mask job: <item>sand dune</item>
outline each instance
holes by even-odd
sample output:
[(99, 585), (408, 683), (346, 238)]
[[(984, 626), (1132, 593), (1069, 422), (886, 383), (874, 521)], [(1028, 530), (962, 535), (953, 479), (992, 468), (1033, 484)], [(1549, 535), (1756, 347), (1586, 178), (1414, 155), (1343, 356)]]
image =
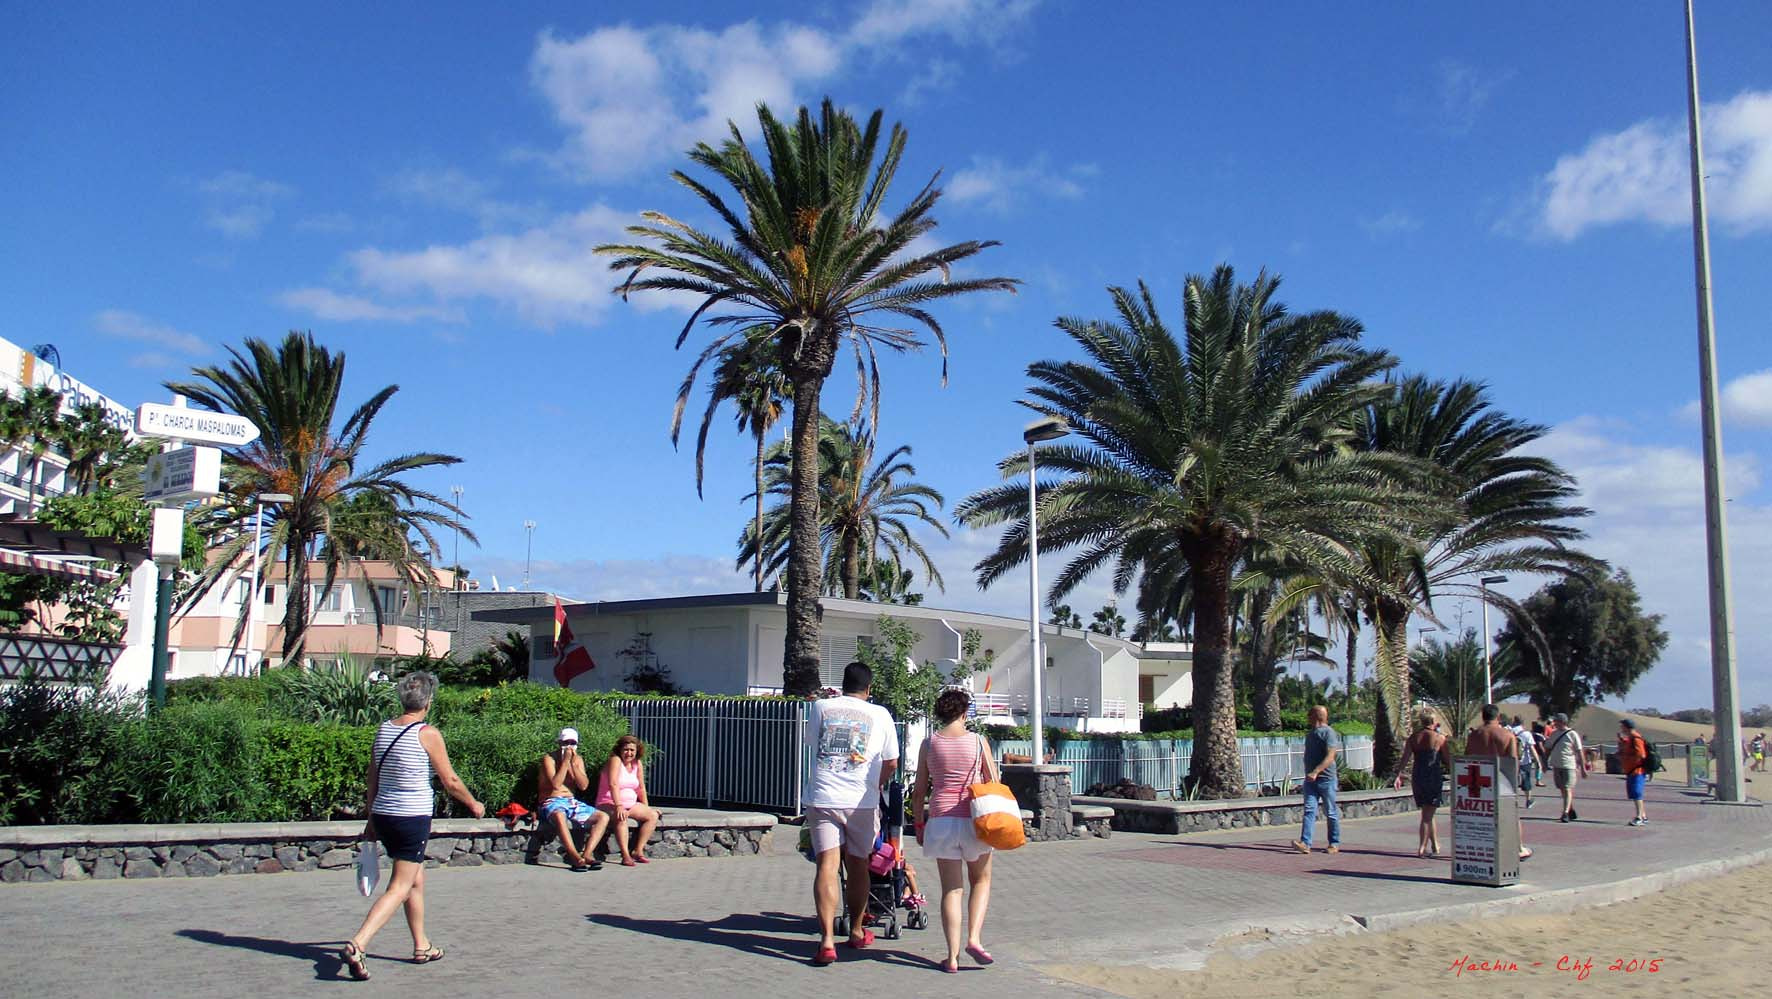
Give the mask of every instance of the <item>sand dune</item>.
[[(1618, 711), (1591, 705), (1578, 712), (1572, 720), (1573, 725), (1586, 743), (1609, 743), (1615, 740), (1620, 719), (1628, 718), (1635, 722), (1639, 731), (1648, 739), (1657, 742), (1690, 742), (1693, 738), (1701, 735), (1708, 741), (1712, 736), (1713, 726), (1658, 718)], [(1513, 702), (1500, 706), (1510, 716), (1517, 714), (1528, 720), (1538, 718), (1538, 709), (1534, 705), (1524, 702)]]

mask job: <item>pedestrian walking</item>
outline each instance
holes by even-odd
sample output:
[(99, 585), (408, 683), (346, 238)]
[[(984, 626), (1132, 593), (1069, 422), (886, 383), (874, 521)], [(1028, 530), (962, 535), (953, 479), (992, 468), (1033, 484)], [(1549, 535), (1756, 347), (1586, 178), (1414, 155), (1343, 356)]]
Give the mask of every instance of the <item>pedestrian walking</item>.
[[(991, 891), (992, 849), (977, 838), (971, 813), (971, 784), (997, 781), (997, 768), (987, 739), (965, 727), (971, 696), (963, 689), (951, 688), (940, 693), (933, 708), (938, 727), (922, 744), (910, 802), (916, 836), (925, 856), (937, 862), (941, 886), (941, 916), (948, 952), (941, 969), (956, 974), (963, 940), (965, 951), (980, 965), (992, 964), (994, 959), (982, 945), (981, 935)], [(962, 922), (962, 895), (969, 884), (970, 890)]]
[(1313, 834), (1318, 804), (1322, 804), (1328, 827), (1328, 854), (1339, 854), (1340, 834), (1340, 816), (1337, 803), (1338, 777), (1336, 762), (1341, 744), (1340, 735), (1328, 725), (1328, 712), (1326, 706), (1319, 705), (1311, 708), (1309, 714), (1310, 731), (1306, 736), (1304, 760), (1306, 772), (1302, 787), (1303, 797), (1303, 820), (1300, 838), (1292, 842), (1292, 846), (1301, 853), (1309, 854), (1312, 848)]
[(1534, 777), (1540, 765), (1537, 743), (1531, 729), (1526, 726), (1521, 716), (1515, 715), (1510, 728), (1519, 744), (1518, 789), (1524, 794), (1526, 810), (1533, 807), (1533, 793)]
[(1421, 707), (1415, 717), (1412, 735), (1406, 743), (1395, 786), (1400, 789), (1404, 780), (1403, 771), (1409, 772), (1413, 798), (1420, 811), (1418, 857), (1438, 857), (1440, 849), (1434, 819), (1436, 809), (1442, 805), (1445, 776), (1452, 766), (1449, 740), (1439, 732), (1435, 713), (1431, 707)]
[(1530, 727), (1533, 737), (1537, 765), (1534, 772), (1534, 783), (1536, 787), (1541, 788), (1545, 786), (1545, 771), (1550, 766), (1545, 751), (1547, 744), (1547, 727), (1543, 721), (1534, 721)]
[(839, 865), (846, 867), (850, 933), (846, 944), (861, 949), (874, 943), (874, 934), (863, 925), (869, 890), (869, 858), (880, 831), (879, 797), (898, 767), (899, 745), (892, 717), (884, 707), (870, 703), (872, 671), (865, 663), (851, 662), (845, 669), (841, 695), (812, 702), (806, 730), (813, 741), (815, 758), (804, 788), (806, 823), (816, 864), (815, 901), (821, 934), (813, 964), (825, 966), (836, 961), (833, 925), (843, 903)]
[(1575, 788), (1579, 779), (1590, 772), (1580, 734), (1571, 729), (1568, 714), (1557, 712), (1548, 731), (1550, 742), (1545, 754), (1555, 784), (1561, 795), (1562, 811), (1559, 822), (1571, 822), (1579, 820), (1574, 805)]
[(413, 942), (413, 964), (427, 964), (442, 960), (445, 952), (427, 937), (424, 924), (425, 849), (430, 835), (433, 803), (432, 777), (433, 771), (448, 793), (463, 804), (474, 818), (481, 818), (486, 811), (453, 770), (442, 734), (425, 722), (437, 687), (435, 675), (418, 671), (402, 677), (396, 688), (403, 713), (381, 724), (373, 743), (368, 778), (368, 820), (362, 838), (377, 838), (394, 863), (386, 891), (373, 905), (340, 954), (353, 979), (364, 982), (371, 977), (365, 963), (367, 945), (398, 909), (403, 907)]
[(1650, 776), (1647, 766), (1648, 751), (1646, 742), (1637, 729), (1633, 720), (1620, 718), (1617, 749), (1621, 771), (1625, 777), (1627, 799), (1633, 802), (1636, 815), (1628, 824), (1638, 828), (1647, 824), (1644, 796), (1646, 784)]
[[(1494, 756), (1500, 759), (1498, 776), (1512, 783), (1518, 775), (1520, 744), (1512, 731), (1501, 724), (1499, 708), (1493, 704), (1485, 704), (1481, 710), (1482, 725), (1471, 732), (1466, 741), (1465, 754), (1477, 756)], [(1524, 827), (1522, 818), (1519, 822), (1520, 842), (1519, 860), (1529, 859), (1534, 853), (1524, 843)]]

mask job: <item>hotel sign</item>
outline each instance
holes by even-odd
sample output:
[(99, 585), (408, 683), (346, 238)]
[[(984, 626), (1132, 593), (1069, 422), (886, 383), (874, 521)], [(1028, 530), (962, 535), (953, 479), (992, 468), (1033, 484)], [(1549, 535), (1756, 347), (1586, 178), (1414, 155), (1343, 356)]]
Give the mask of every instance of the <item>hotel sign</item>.
[(135, 431), (142, 435), (229, 446), (243, 446), (257, 439), (260, 431), (251, 421), (241, 417), (168, 405), (150, 403), (140, 405), (136, 411)]
[(1457, 882), (1499, 886), (1511, 885), (1519, 881), (1519, 831), (1514, 783), (1507, 772), (1510, 759), (1492, 756), (1462, 756), (1456, 758), (1453, 769), (1452, 830), (1452, 878)]

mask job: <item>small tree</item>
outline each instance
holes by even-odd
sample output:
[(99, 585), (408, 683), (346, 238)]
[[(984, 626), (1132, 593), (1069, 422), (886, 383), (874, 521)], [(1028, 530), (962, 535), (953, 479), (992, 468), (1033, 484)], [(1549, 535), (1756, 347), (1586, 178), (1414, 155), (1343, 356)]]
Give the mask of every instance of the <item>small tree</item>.
[(860, 650), (859, 659), (873, 671), (872, 701), (886, 707), (898, 722), (908, 725), (926, 719), (943, 687), (962, 682), (981, 669), (988, 669), (989, 659), (980, 655), (982, 636), (976, 629), (963, 632), (961, 658), (950, 672), (931, 662), (915, 666), (910, 654), (917, 641), (917, 634), (904, 623), (883, 615), (877, 619), (875, 637)]
[(617, 656), (628, 661), (630, 665), (623, 679), (630, 692), (675, 695), (685, 692), (671, 680), (671, 670), (661, 662), (651, 646), (652, 632), (638, 632), (627, 646), (617, 652)]
[(1088, 631), (1118, 638), (1124, 636), (1126, 625), (1126, 618), (1118, 611), (1116, 603), (1111, 602), (1095, 612)]
[(1051, 616), (1051, 623), (1060, 628), (1082, 629), (1083, 623), (1079, 615), (1066, 604), (1056, 604), (1050, 608)]

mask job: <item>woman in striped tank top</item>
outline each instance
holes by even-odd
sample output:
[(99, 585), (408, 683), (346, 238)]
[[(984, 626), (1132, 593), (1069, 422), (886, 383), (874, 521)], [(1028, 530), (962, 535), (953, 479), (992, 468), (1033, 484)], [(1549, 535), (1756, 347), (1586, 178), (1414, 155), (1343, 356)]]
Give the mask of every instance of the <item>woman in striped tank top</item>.
[[(956, 974), (963, 938), (966, 952), (981, 966), (994, 962), (982, 945), (981, 934), (990, 895), (992, 849), (978, 840), (972, 825), (970, 784), (997, 780), (996, 764), (987, 739), (966, 729), (966, 718), (972, 698), (964, 689), (951, 688), (938, 695), (934, 714), (940, 727), (923, 742), (910, 802), (918, 841), (923, 847), (924, 856), (937, 861), (941, 885), (941, 912), (948, 953), (942, 970)], [(961, 894), (969, 881), (971, 887), (964, 924), (961, 920)]]
[(364, 963), (366, 946), (397, 910), (403, 906), (414, 944), (414, 963), (423, 964), (443, 959), (444, 952), (430, 941), (424, 931), (424, 870), (433, 806), (431, 779), (433, 769), (447, 791), (479, 819), (486, 811), (452, 769), (441, 733), (425, 723), (438, 682), (430, 673), (416, 672), (403, 677), (396, 688), (404, 713), (380, 726), (373, 744), (368, 775), (369, 820), (362, 838), (377, 838), (394, 863), (385, 893), (375, 901), (358, 930), (340, 953), (353, 978), (362, 981), (371, 977)]

